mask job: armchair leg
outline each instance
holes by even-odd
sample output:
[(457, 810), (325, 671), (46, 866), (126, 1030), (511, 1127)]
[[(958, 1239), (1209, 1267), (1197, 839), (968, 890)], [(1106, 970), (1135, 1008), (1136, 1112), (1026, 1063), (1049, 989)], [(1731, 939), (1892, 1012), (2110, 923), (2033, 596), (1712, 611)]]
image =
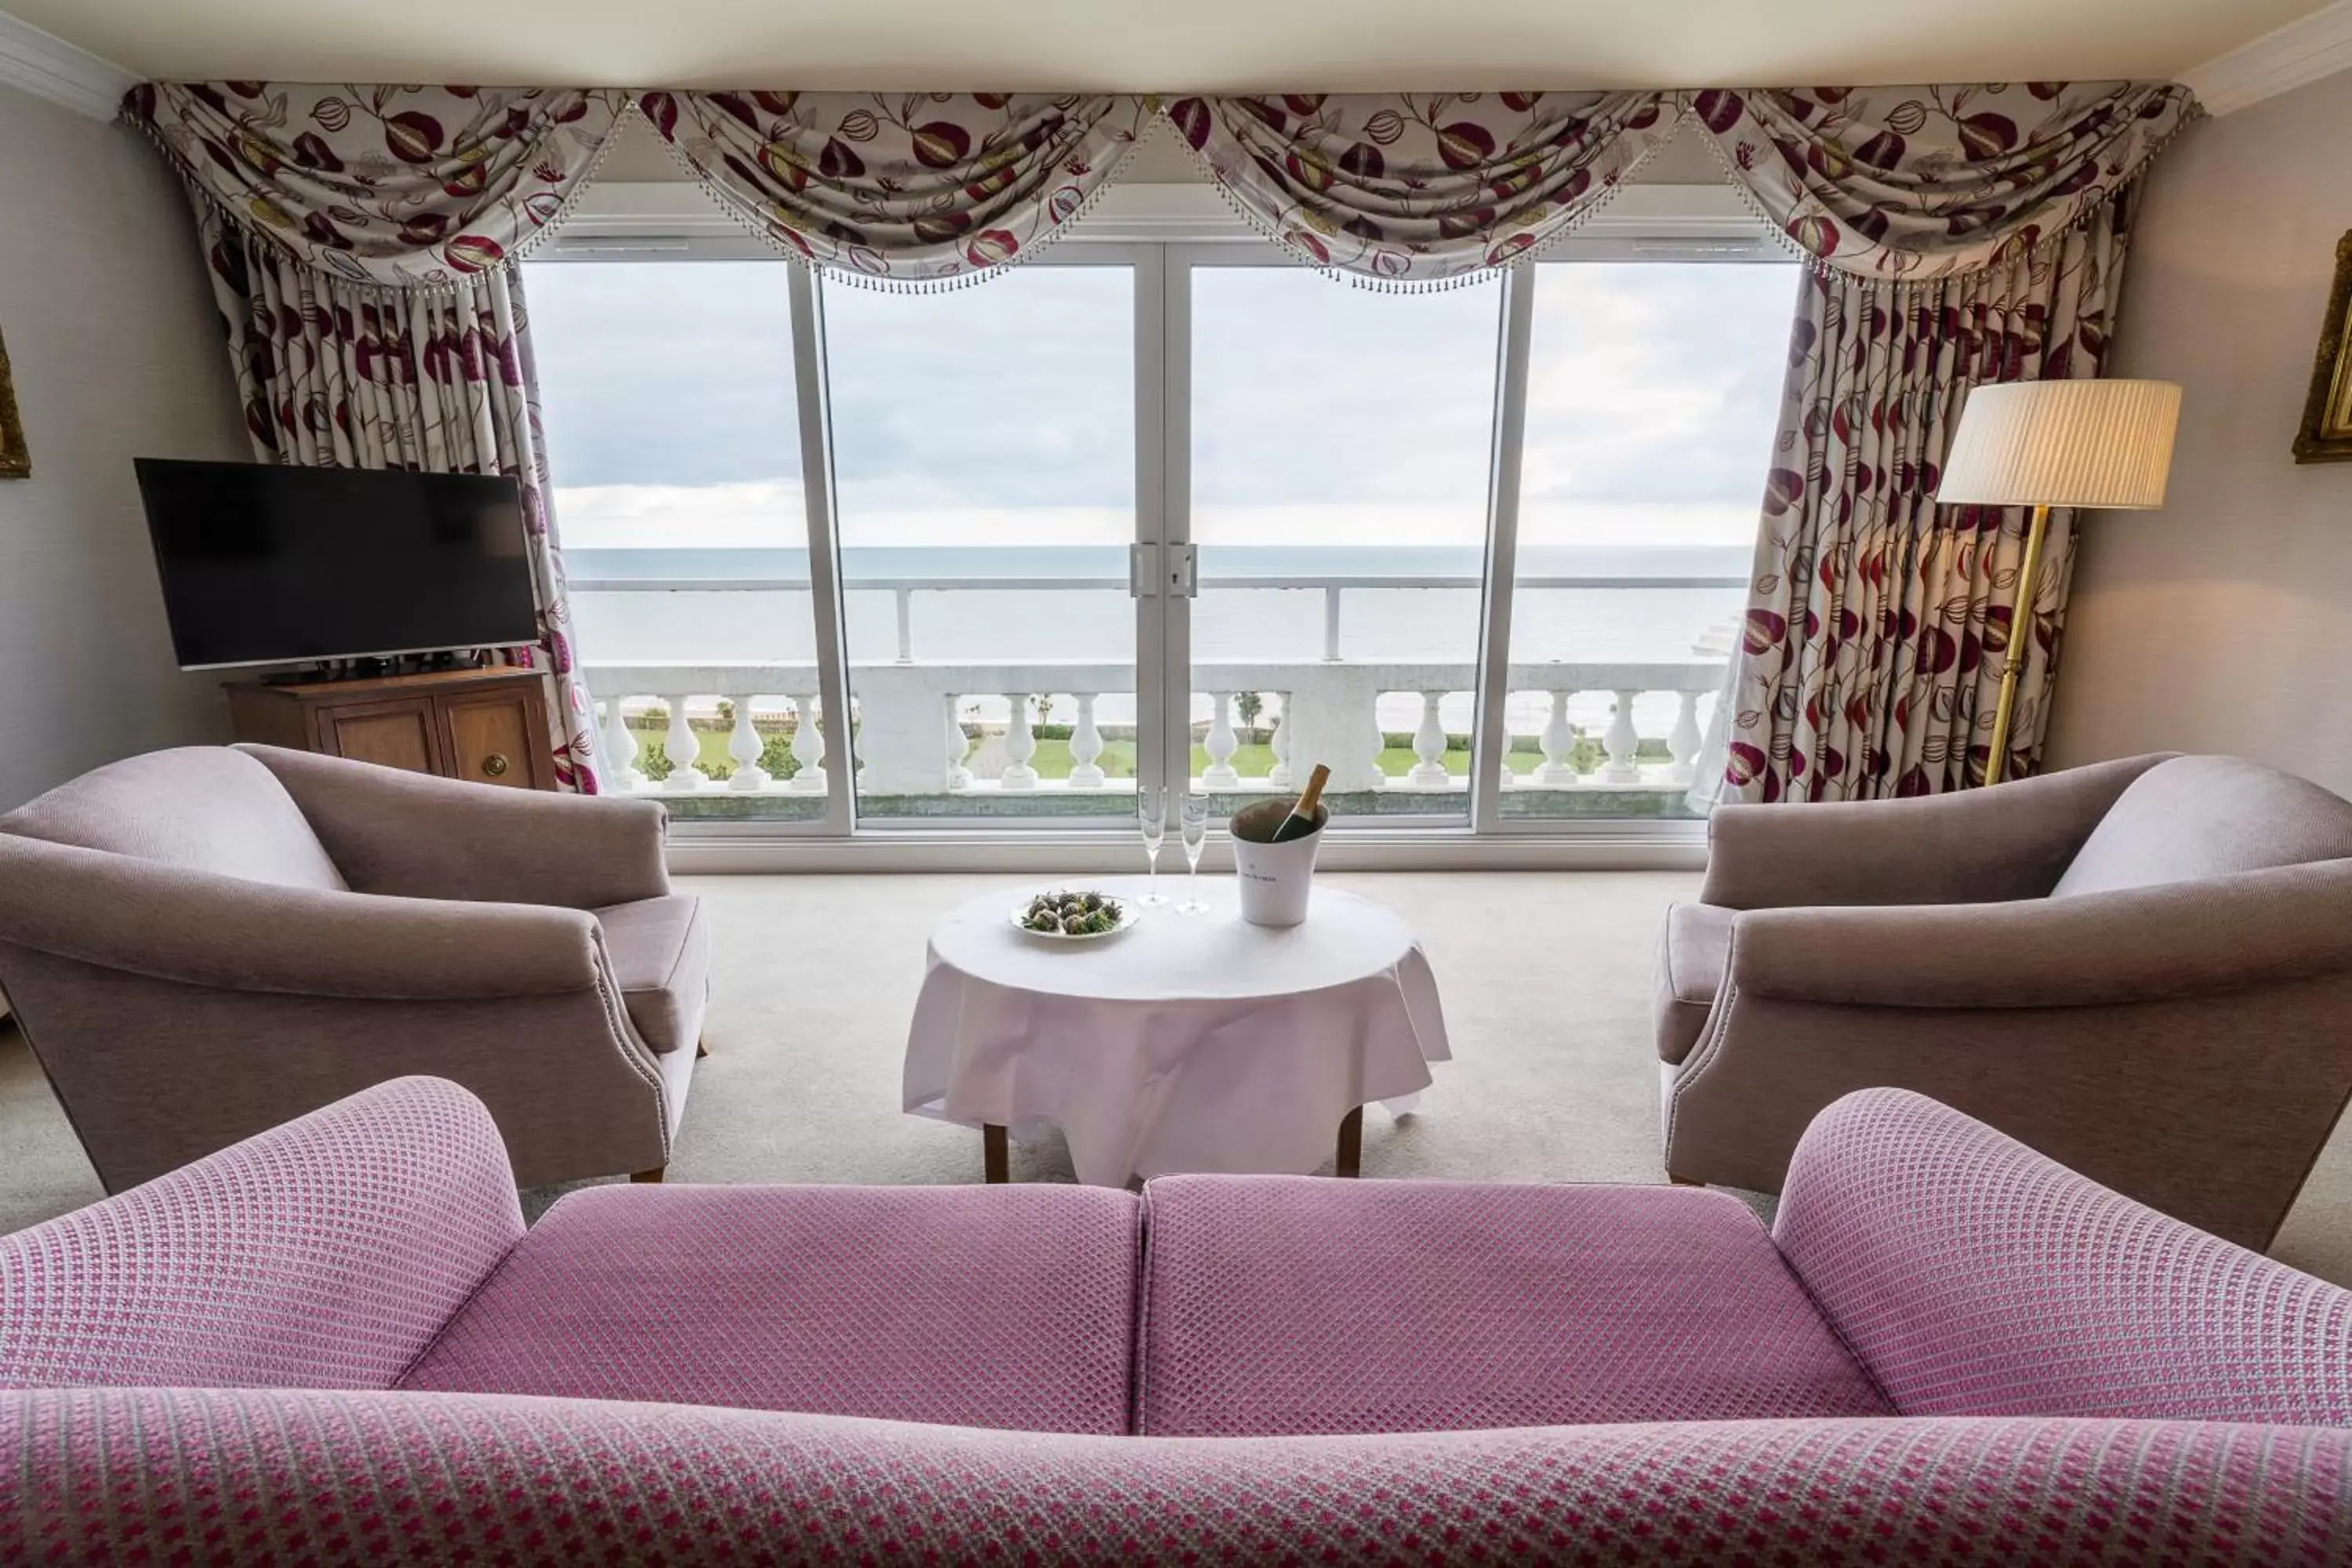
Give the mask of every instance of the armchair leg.
[(1668, 1173), (1669, 1184), (1675, 1186), (1704, 1188), (1706, 1184)]
[(706, 1039), (698, 1038), (697, 1048), (697, 1060), (708, 1058), (710, 1054)]
[(667, 1166), (657, 1166), (649, 1169), (633, 1173), (629, 1180), (634, 1184), (658, 1184), (663, 1182)]

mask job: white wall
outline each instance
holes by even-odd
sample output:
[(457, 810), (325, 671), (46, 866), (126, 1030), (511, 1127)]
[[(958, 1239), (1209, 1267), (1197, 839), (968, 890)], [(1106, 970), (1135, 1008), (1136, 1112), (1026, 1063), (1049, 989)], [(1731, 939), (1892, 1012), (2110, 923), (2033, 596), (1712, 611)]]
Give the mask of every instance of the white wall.
[(2245, 753), (2352, 795), (2352, 464), (2296, 466), (2292, 454), (2339, 238), (2352, 222), (2352, 73), (2327, 79), (2186, 132), (2152, 172), (2127, 270), (2115, 373), (2180, 381), (2186, 393), (2168, 507), (2159, 512), (2095, 514), (2088, 518), (2074, 584), (2049, 749), (2053, 766), (2161, 749)]
[(140, 136), (0, 86), (0, 321), (34, 472), (29, 479), (0, 480), (0, 811), (106, 760), (160, 746), (226, 738), (226, 712), (215, 678), (179, 674), (174, 666), (131, 462), (134, 456), (243, 459), (250, 457), (184, 196)]

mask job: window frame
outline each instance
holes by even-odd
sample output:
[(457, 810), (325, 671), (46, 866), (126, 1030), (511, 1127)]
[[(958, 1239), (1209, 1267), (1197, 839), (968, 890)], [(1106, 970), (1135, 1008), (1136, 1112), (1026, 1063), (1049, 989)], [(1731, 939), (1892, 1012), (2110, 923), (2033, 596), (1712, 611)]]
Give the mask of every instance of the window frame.
[[(1537, 267), (1564, 262), (1651, 260), (1788, 263), (1791, 254), (1728, 184), (1630, 184), (1571, 235), (1507, 269), (1502, 284), (1467, 814), (1385, 816), (1332, 838), (1326, 862), (1371, 869), (1503, 865), (1633, 866), (1703, 864), (1706, 823), (1696, 819), (1505, 817), (1500, 810), (1519, 498)], [(1206, 183), (1118, 184), (1102, 193), (1082, 225), (1024, 266), (1128, 265), (1135, 270), (1136, 540), (1145, 545), (1191, 542), (1191, 274), (1197, 266), (1305, 265), (1245, 226)], [(531, 264), (651, 259), (774, 259), (786, 263), (823, 712), (851, 711), (823, 331), (824, 284), (719, 209), (693, 181), (592, 183), (563, 226), (530, 257)], [(804, 820), (681, 820), (672, 826), (674, 857), (700, 869), (1037, 868), (1133, 869), (1129, 825), (1115, 815), (1017, 822), (973, 817), (859, 818), (853, 771), (830, 745), (824, 814)], [(1135, 598), (1138, 775), (1149, 779), (1191, 751), (1189, 602), (1148, 595)]]
[[(1065, 239), (1023, 266), (1030, 268), (1110, 266), (1130, 268), (1133, 283), (1133, 437), (1135, 533), (1130, 542), (1149, 546), (1164, 542), (1167, 452), (1160, 441), (1160, 407), (1165, 384), (1160, 366), (1166, 349), (1160, 297), (1165, 277), (1164, 258), (1158, 247), (1118, 241)], [(856, 813), (854, 787), (849, 804), (856, 831), (870, 838), (902, 836), (912, 841), (971, 833), (987, 837), (1039, 832), (1086, 838), (1109, 833), (1131, 835), (1136, 831), (1132, 812), (1038, 818), (1036, 823), (982, 816), (865, 816)], [(1151, 778), (1166, 763), (1164, 710), (1166, 705), (1168, 655), (1163, 597), (1134, 596), (1138, 779)], [(811, 286), (821, 310), (825, 284), (812, 280), (806, 268), (795, 267), (796, 287)], [(826, 490), (832, 491), (829, 382), (825, 384), (827, 442), (825, 456)], [(838, 550), (837, 528), (826, 547)], [(820, 352), (830, 352), (819, 331)], [(836, 602), (836, 620), (846, 615)]]

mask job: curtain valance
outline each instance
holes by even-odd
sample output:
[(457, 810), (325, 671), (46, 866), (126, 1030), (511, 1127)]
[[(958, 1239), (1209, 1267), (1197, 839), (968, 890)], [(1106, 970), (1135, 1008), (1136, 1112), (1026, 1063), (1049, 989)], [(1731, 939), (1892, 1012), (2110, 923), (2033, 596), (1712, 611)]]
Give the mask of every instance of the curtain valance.
[(1676, 108), (1657, 92), (1297, 95), (1178, 99), (1162, 110), (1244, 221), (1301, 258), (1355, 277), (1408, 288), (1463, 281), (1533, 252), (1570, 232), (1676, 130)]
[(2141, 173), (2153, 154), (2199, 112), (2189, 89), (2174, 84), (2102, 82), (1692, 92), (1684, 96), (1690, 117), (1713, 142), (1731, 177), (1779, 229), (1822, 266), (1860, 276), (1927, 279), (1986, 270), (2082, 224)]
[(126, 104), (196, 189), (228, 216), (318, 270), (393, 289), (445, 287), (509, 264), (557, 224), (632, 104), (725, 209), (807, 266), (885, 287), (935, 288), (979, 279), (1032, 257), (1063, 233), (1117, 174), (1156, 115), (1164, 117), (1245, 221), (1297, 256), (1335, 274), (1391, 287), (1445, 286), (1529, 256), (1574, 229), (1690, 119), (1760, 213), (1820, 268), (1864, 277), (1918, 281), (1984, 270), (2049, 242), (2128, 184), (2197, 109), (2185, 87), (2116, 82), (1731, 91), (1194, 96), (1168, 100), (1110, 95), (532, 89), (224, 83), (146, 84)]
[(881, 94), (749, 91), (647, 91), (636, 100), (647, 121), (726, 210), (802, 260), (854, 279), (921, 288), (971, 282), (1032, 256), (1060, 235), (1116, 173), (1147, 125), (1151, 106), (1136, 97), (971, 93)]
[(511, 262), (556, 225), (609, 143), (627, 100), (618, 91), (220, 82), (143, 84), (126, 99), (125, 114), (150, 133), (194, 190), (240, 228), (254, 231), (313, 268), (354, 282), (394, 288), (446, 288)]

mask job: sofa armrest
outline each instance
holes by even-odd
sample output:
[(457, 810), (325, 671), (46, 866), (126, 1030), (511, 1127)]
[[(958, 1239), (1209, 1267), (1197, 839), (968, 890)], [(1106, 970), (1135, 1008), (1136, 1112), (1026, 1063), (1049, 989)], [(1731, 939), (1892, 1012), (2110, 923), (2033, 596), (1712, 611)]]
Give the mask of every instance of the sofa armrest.
[(2085, 1179), (1992, 1129), (1915, 1093), (1883, 1088), (1847, 1095), (1819, 1114), (1798, 1145), (1775, 1223), (1773, 1237), (1820, 1307), (1902, 1415), (2012, 1414), (2330, 1425), (2352, 1423), (2352, 1294), (2170, 1218)]
[(1166, 1568), (1188, 1563), (1905, 1563), (2344, 1561), (2352, 1549), (2352, 1512), (2342, 1505), (2352, 1432), (2165, 1422), (1872, 1419), (1622, 1425), (1318, 1437), (1166, 1439), (984, 1430), (777, 1412), (561, 1399), (255, 1389), (86, 1389), (0, 1395), (0, 1491), (22, 1500), (0, 1514), (0, 1557), (110, 1563), (181, 1538), (217, 1515), (234, 1481), (233, 1542), (260, 1538), (287, 1559), (418, 1563), (492, 1559), (523, 1567), (623, 1560), (681, 1563), (843, 1562)]
[(1782, 1000), (1864, 1006), (1936, 1008), (2038, 1008), (2145, 1003), (2352, 971), (2352, 861), (2280, 868), (2114, 892), (2003, 903), (1751, 910), (1736, 917), (1727, 970), (1734, 990)]
[(656, 802), (553, 794), (446, 779), (322, 755), (246, 743), (237, 747), (267, 766), (285, 787), (350, 885), (358, 891), (423, 898), (541, 904), (586, 910), (663, 896), (671, 890), (664, 857), (666, 812)]
[(553, 994), (594, 988), (604, 963), (597, 921), (584, 911), (550, 907), (399, 898), (260, 882), (11, 835), (0, 835), (0, 941), (89, 963), (205, 987), (361, 999), (464, 999)]
[(503, 1258), (524, 1230), (502, 1140), (488, 1110), (468, 1092), (443, 1079), (407, 1077), (374, 1087), (56, 1221), (0, 1238), (0, 1388), (82, 1385), (248, 1385), (389, 1388)]
[(2097, 823), (2133, 780), (2173, 754), (2164, 753), (2105, 763), (1979, 789), (1924, 797), (1864, 802), (1723, 805), (1710, 816), (1708, 864), (1699, 902), (1738, 910), (1799, 906), (1984, 902), (2042, 897), (2050, 891)]

